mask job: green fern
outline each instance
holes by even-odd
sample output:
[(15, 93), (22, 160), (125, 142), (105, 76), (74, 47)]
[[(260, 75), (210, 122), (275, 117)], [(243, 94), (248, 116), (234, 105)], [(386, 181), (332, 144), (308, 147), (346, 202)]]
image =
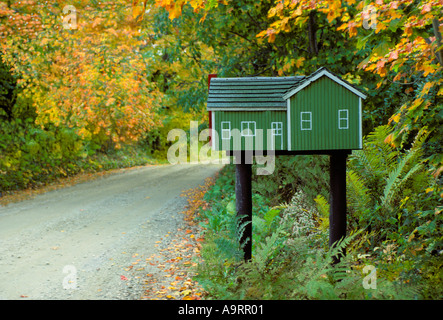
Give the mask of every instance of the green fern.
[(254, 263), (259, 273), (264, 273), (269, 262), (274, 256), (276, 252), (280, 248), (279, 244), (281, 243), (281, 234), (282, 228), (280, 227), (275, 231), (273, 232), (271, 236), (267, 237), (264, 242), (256, 246), (256, 249), (254, 253)]
[[(391, 231), (398, 232), (400, 215), (398, 206), (405, 197), (405, 190), (410, 194), (423, 192), (419, 185), (424, 185), (425, 178), (423, 172), (424, 165), (421, 161), (423, 145), (429, 135), (424, 127), (415, 137), (410, 150), (401, 152), (385, 142), (385, 138), (392, 130), (386, 126), (380, 126), (367, 136), (363, 150), (354, 152), (349, 158), (349, 163), (347, 173), (347, 187), (349, 212), (354, 219), (350, 219), (351, 223), (355, 221), (361, 226), (368, 225), (372, 230), (376, 230), (380, 233), (375, 240), (384, 239)], [(417, 181), (422, 183), (412, 184)]]
[(249, 239), (245, 239), (244, 243), (239, 243), (242, 236), (246, 227), (250, 222), (242, 222), (241, 217), (233, 216), (232, 215), (230, 223), (226, 224), (226, 232), (219, 232), (217, 237), (214, 241), (217, 247), (217, 254), (225, 259), (236, 261), (240, 261), (243, 256), (243, 249), (246, 243)]
[(349, 167), (354, 169), (353, 171), (358, 172), (371, 197), (375, 198), (379, 194), (383, 192), (384, 180), (388, 172), (395, 167), (398, 155), (398, 151), (393, 149), (392, 147), (384, 142), (385, 138), (392, 131), (386, 125), (378, 127), (366, 137), (363, 150), (355, 151), (352, 154), (349, 158)]
[(360, 212), (366, 211), (371, 202), (371, 198), (370, 196), (369, 189), (365, 185), (365, 181), (358, 173), (351, 169), (347, 170), (347, 196), (350, 209), (354, 212)]
[(324, 231), (328, 230), (329, 226), (329, 218), (330, 206), (328, 202), (324, 196), (320, 195), (318, 195), (314, 200), (317, 206), (317, 209), (319, 214), (317, 218), (317, 220), (319, 224), (318, 228), (323, 231)]
[[(399, 190), (404, 183), (418, 171), (424, 167), (421, 163), (416, 163), (422, 154), (422, 146), (428, 135), (424, 133), (425, 131), (423, 130), (418, 133), (410, 150), (406, 154), (400, 161), (396, 167), (390, 172), (384, 189), (383, 195), (380, 200), (381, 206), (384, 207), (389, 206), (395, 193)], [(406, 172), (403, 177), (401, 175)]]
[(417, 164), (412, 168), (402, 177), (399, 177), (403, 169), (404, 165), (402, 160), (402, 162), (397, 169), (390, 173), (387, 182), (383, 195), (380, 200), (382, 209), (390, 205), (393, 198), (395, 194), (409, 178), (415, 174), (415, 173), (423, 168), (423, 164)]

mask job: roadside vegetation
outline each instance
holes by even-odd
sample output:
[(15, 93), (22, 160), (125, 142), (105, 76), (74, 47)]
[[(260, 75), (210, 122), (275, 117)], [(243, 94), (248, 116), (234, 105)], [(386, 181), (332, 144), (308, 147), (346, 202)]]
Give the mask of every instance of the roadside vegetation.
[(199, 278), (210, 298), (329, 299), (391, 298), (442, 299), (443, 133), (443, 61), (441, 0), (343, 1), (171, 0), (127, 1), (123, 0), (71, 1), (68, 14), (62, 1), (0, 1), (0, 197), (22, 190), (38, 188), (76, 175), (124, 167), (167, 162), (167, 151), (173, 142), (167, 139), (170, 129), (183, 129), (189, 135), (190, 121), (198, 121), (200, 131), (209, 126), (206, 104), (208, 75), (216, 73), (220, 77), (284, 76), (307, 75), (324, 66), (367, 94), (363, 107), (364, 148), (349, 155), (347, 168), (348, 204), (348, 237), (345, 242), (348, 254), (334, 269), (329, 265), (334, 253), (327, 248), (329, 181), (329, 160), (322, 156), (278, 157), (273, 175), (254, 177), (253, 260), (248, 264), (242, 263), (237, 244), (233, 166), (227, 165), (205, 197), (208, 207), (200, 210), (196, 218), (205, 230), (205, 241), (201, 249), (202, 261), (199, 265)]
[[(255, 176), (253, 183), (253, 259), (245, 264), (239, 243), (241, 228), (236, 224), (234, 164), (224, 167), (213, 187), (204, 196), (210, 207), (200, 211), (200, 224), (204, 229), (205, 241), (202, 246), (197, 280), (207, 290), (209, 299), (441, 299), (443, 295), (442, 268), (442, 221), (440, 196), (432, 186), (433, 177), (421, 167), (419, 151), (424, 139), (419, 135), (410, 150), (403, 152), (389, 147), (383, 141), (387, 128), (379, 126), (374, 133), (366, 138), (364, 149), (353, 153), (349, 158), (347, 174), (348, 186), (348, 236), (339, 246), (331, 251), (328, 246), (329, 207), (327, 202), (328, 186), (327, 156), (312, 156), (276, 157), (276, 174), (268, 176)], [(340, 253), (341, 248), (346, 248), (347, 254), (337, 265), (332, 265), (333, 257)], [(287, 181), (283, 186), (279, 178)]]

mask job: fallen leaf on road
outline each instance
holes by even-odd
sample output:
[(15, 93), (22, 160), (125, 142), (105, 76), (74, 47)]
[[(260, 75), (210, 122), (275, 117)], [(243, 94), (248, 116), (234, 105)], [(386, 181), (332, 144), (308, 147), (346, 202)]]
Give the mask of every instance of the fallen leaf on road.
[(122, 278), (120, 279), (125, 281), (129, 279), (125, 276), (123, 275), (122, 274), (120, 278)]
[(181, 296), (182, 295), (186, 296), (191, 294), (193, 292), (191, 290), (187, 289), (188, 290), (184, 290), (181, 292)]
[[(170, 238), (166, 239), (170, 232), (163, 238), (165, 247), (162, 249), (158, 248), (159, 255), (154, 254), (149, 258), (145, 259), (148, 265), (156, 266), (161, 273), (150, 274), (146, 274), (145, 285), (146, 286), (144, 295), (142, 299), (156, 300), (160, 299), (199, 300), (203, 298), (205, 292), (202, 286), (197, 282), (193, 280), (195, 273), (196, 262), (194, 262), (200, 255), (201, 244), (204, 240), (203, 236), (199, 235), (200, 231), (194, 219), (199, 216), (199, 211), (202, 207), (206, 207), (207, 203), (203, 199), (204, 194), (213, 182), (208, 180), (205, 186), (187, 191), (183, 191), (182, 196), (187, 197), (188, 204), (184, 212), (185, 215), (186, 227), (178, 228), (176, 233), (171, 234)], [(157, 245), (162, 241), (156, 241)]]

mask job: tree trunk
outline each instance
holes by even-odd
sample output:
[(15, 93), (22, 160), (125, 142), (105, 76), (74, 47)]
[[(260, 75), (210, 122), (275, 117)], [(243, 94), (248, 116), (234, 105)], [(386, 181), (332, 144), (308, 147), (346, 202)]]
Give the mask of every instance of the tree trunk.
[[(441, 46), (442, 42), (442, 36), (439, 30), (439, 20), (434, 18), (432, 23), (437, 44), (437, 48)], [(435, 52), (435, 54), (437, 59), (441, 66), (442, 64), (443, 66), (443, 53), (441, 49)]]
[(313, 11), (310, 11), (309, 15), (308, 24), (308, 29), (309, 49), (309, 53), (312, 55), (318, 55), (318, 47), (316, 35), (316, 30), (317, 32), (316, 26), (316, 22), (315, 17), (316, 13), (313, 9)]

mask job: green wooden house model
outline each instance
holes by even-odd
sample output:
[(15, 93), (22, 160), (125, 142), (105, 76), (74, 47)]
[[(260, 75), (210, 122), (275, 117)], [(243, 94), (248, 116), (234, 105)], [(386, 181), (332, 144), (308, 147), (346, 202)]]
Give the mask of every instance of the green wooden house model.
[(367, 97), (357, 88), (323, 67), (308, 76), (276, 77), (210, 78), (207, 108), (210, 114), (210, 123), (212, 139), (212, 145), (215, 150), (264, 150), (309, 152), (314, 151), (345, 150), (362, 149), (362, 100)]

